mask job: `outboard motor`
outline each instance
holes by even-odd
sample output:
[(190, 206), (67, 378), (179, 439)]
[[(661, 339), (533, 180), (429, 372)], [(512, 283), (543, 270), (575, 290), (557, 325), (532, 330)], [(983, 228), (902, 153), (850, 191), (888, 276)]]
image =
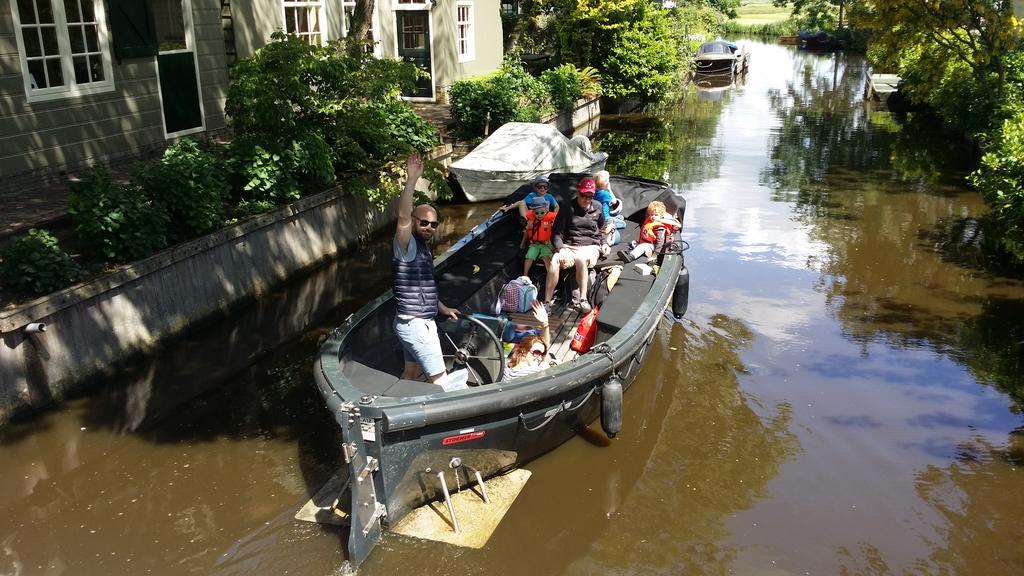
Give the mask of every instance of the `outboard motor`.
[(601, 424), (604, 431), (609, 438), (615, 438), (622, 427), (622, 409), (623, 389), (621, 381), (617, 377), (613, 376), (602, 384), (601, 393), (602, 400), (601, 409)]
[(672, 307), (675, 318), (680, 320), (685, 314), (688, 307), (689, 279), (688, 269), (683, 265), (677, 278), (677, 282), (673, 294)]

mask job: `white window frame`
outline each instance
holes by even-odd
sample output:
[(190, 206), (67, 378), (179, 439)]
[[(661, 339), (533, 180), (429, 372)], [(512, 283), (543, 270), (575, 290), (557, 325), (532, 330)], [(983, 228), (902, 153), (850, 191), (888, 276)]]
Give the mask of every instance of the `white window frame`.
[(75, 80), (74, 68), (67, 22), (63, 0), (49, 0), (54, 18), (64, 85), (39, 89), (32, 88), (32, 77), (28, 67), (27, 54), (23, 38), (23, 30), (16, 0), (11, 0), (10, 4), (14, 23), (17, 46), (25, 93), (28, 102), (41, 102), (112, 91), (115, 89), (111, 53), (109, 27), (105, 12), (106, 6), (104, 0), (93, 0), (94, 14), (96, 20), (97, 42), (105, 79), (103, 81), (78, 84)]
[[(382, 50), (382, 43), (379, 35), (381, 29), (376, 2), (371, 17), (371, 24), (370, 28), (374, 43), (372, 52), (375, 57), (382, 58), (381, 48)], [(356, 4), (356, 0), (342, 0), (342, 5), (343, 25), (342, 36), (347, 38), (349, 31), (349, 24), (347, 9), (351, 8), (354, 10)]]
[[(157, 84), (161, 107), (161, 121), (166, 139), (171, 140), (179, 137), (207, 131), (205, 123), (206, 118), (202, 87), (202, 78), (198, 65), (198, 50), (196, 42), (192, 8), (192, 0), (181, 0), (183, 25), (185, 33), (186, 47), (182, 49), (178, 49), (158, 51), (158, 55), (154, 58), (157, 76)], [(171, 133), (167, 132), (166, 118), (164, 116), (164, 99), (159, 79), (159, 55), (182, 53), (188, 53), (192, 53), (196, 77), (201, 124), (197, 127), (186, 129)]]
[[(472, 0), (457, 0), (454, 7), (455, 13), (454, 17), (455, 21), (455, 40), (458, 62), (463, 63), (475, 60), (475, 15), (474, 4)], [(461, 25), (466, 25), (466, 50), (464, 54), (461, 49), (460, 28)], [(468, 19), (464, 22), (459, 20), (459, 12), (460, 8), (467, 8), (468, 12)]]
[(287, 8), (316, 8), (320, 26), (319, 36), (320, 41), (317, 45), (324, 46), (329, 39), (328, 22), (326, 15), (325, 0), (281, 0), (282, 30), (285, 34), (294, 35), (300, 39), (311, 38), (315, 35), (311, 33), (288, 33), (288, 25)]
[(432, 1), (424, 0), (420, 2), (406, 3), (399, 3), (399, 0), (393, 0), (392, 5), (392, 10), (423, 10), (432, 11), (437, 2), (437, 0)]

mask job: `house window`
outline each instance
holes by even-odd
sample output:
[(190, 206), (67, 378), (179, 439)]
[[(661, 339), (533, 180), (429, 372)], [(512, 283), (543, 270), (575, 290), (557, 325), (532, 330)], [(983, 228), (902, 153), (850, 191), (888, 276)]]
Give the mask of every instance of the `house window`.
[(473, 3), (465, 0), (459, 0), (456, 4), (456, 42), (459, 62), (463, 62), (472, 61), (475, 57), (474, 29), (473, 28)]
[(518, 3), (514, 0), (502, 0), (500, 6), (501, 14), (510, 16), (513, 15), (518, 14)]
[(156, 36), (159, 44), (158, 52), (165, 52), (188, 49), (187, 35), (185, 29), (182, 0), (152, 0)]
[(320, 45), (324, 43), (324, 26), (325, 22), (324, 13), (324, 0), (283, 0), (284, 19), (285, 25), (284, 29), (287, 34), (295, 35), (307, 43)]
[(113, 82), (103, 2), (95, 0), (14, 0), (12, 5), (26, 93), (30, 101), (51, 99), (86, 93), (113, 90)]

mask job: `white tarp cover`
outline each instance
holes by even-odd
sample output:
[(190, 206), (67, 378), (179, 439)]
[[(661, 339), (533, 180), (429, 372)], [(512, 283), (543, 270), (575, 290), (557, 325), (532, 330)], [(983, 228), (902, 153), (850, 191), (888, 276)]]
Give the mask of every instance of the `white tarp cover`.
[(544, 174), (552, 172), (571, 172), (594, 164), (595, 156), (584, 151), (559, 132), (555, 127), (547, 124), (514, 122), (502, 125), (468, 155), (452, 164), (452, 168), (459, 170), (496, 173), (527, 173)]

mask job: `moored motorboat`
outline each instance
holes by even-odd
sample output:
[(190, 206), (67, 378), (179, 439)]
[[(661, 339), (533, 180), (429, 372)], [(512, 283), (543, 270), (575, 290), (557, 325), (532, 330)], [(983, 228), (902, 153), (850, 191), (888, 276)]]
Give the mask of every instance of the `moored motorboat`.
[(698, 49), (695, 59), (695, 72), (704, 74), (715, 73), (740, 73), (748, 67), (748, 55), (746, 50), (731, 42), (717, 39), (703, 44)]
[[(559, 363), (535, 375), (502, 383), (501, 320), (471, 316), (472, 312), (488, 310), (502, 285), (521, 271), (520, 229), (515, 211), (497, 212), (452, 246), (436, 262), (436, 275), (442, 300), (464, 313), (458, 321), (438, 322), (450, 369), (470, 371), (471, 388), (442, 393), (436, 385), (400, 379), (402, 354), (391, 327), (396, 303), (390, 291), (373, 300), (335, 329), (320, 350), (314, 368), (316, 384), (342, 431), (347, 488), (339, 499), (350, 515), (348, 560), (357, 567), (371, 551), (384, 530), (424, 503), (447, 499), (449, 486), (471, 484), (507, 472), (562, 444), (599, 416), (606, 433), (613, 437), (621, 424), (622, 392), (633, 383), (670, 300), (674, 314), (681, 316), (686, 309), (688, 280), (681, 251), (665, 254), (656, 275), (645, 275), (627, 266), (599, 310), (596, 343), (590, 351), (578, 356), (568, 347), (578, 314), (557, 306), (551, 318), (561, 318), (561, 328), (553, 330), (550, 350)], [(658, 199), (682, 221), (686, 201), (665, 184), (640, 179), (612, 177), (611, 187), (622, 202), (627, 221), (620, 248), (637, 237), (647, 204)], [(551, 191), (561, 203), (572, 199), (578, 174), (556, 174), (551, 177)]]
[(593, 172), (604, 169), (607, 153), (591, 151), (589, 140), (583, 135), (568, 139), (553, 126), (547, 124), (511, 122), (501, 126), (466, 156), (454, 162), (450, 167), (469, 202), (503, 199), (523, 185), (549, 173), (562, 172)]
[(812, 51), (832, 51), (840, 49), (839, 43), (827, 32), (821, 30), (813, 31), (801, 30), (798, 35), (800, 48)]

